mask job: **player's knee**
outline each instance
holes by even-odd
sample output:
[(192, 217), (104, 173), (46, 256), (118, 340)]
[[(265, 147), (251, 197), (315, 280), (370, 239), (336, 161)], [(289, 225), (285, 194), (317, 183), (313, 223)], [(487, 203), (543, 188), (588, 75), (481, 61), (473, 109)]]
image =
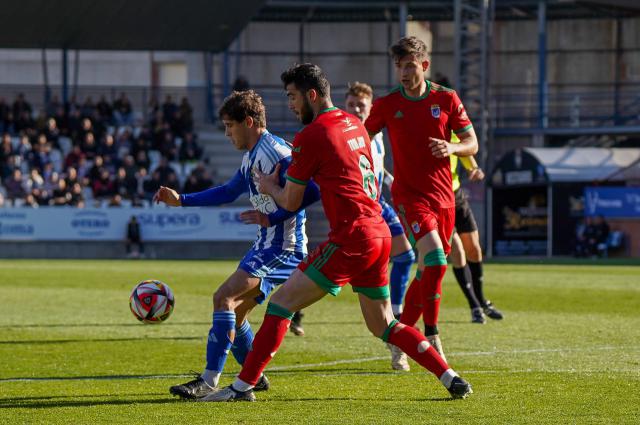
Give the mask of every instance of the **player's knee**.
[(474, 262), (478, 262), (482, 261), (482, 250), (480, 246), (476, 244), (472, 244), (468, 249), (468, 252), (466, 252), (466, 256), (470, 261)]
[(214, 310), (233, 310), (234, 307), (233, 302), (233, 298), (228, 295), (221, 287), (214, 293), (213, 298)]

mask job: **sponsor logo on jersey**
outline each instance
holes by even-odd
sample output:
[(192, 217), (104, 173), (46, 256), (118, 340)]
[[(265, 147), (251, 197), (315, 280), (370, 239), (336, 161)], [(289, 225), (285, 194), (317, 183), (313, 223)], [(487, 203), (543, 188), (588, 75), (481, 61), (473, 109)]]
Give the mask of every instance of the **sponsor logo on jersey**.
[(418, 234), (420, 230), (420, 226), (418, 222), (417, 221), (413, 221), (415, 222), (412, 222), (411, 227), (414, 233)]
[(346, 127), (347, 128), (343, 129), (343, 132), (346, 132), (357, 129), (358, 128), (349, 117), (347, 117), (342, 121), (345, 123)]
[(437, 119), (440, 118), (441, 114), (441, 110), (439, 105), (435, 104), (433, 105), (431, 105), (431, 113), (433, 117)]
[(403, 112), (399, 110), (395, 113), (394, 118), (399, 119), (404, 117), (403, 113), (401, 113)]

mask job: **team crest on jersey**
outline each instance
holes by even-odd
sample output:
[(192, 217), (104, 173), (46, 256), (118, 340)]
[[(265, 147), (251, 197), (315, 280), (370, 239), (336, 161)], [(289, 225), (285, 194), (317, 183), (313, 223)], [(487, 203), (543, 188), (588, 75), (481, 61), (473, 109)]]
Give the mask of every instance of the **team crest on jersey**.
[(413, 221), (415, 222), (412, 222), (411, 227), (414, 233), (416, 233), (416, 234), (420, 232), (420, 226), (418, 222), (417, 221)]
[(439, 105), (435, 104), (433, 105), (431, 105), (431, 113), (433, 117), (437, 119), (440, 118), (441, 114), (441, 110)]
[(399, 119), (399, 118), (403, 118), (404, 116), (402, 112), (402, 111), (399, 110), (395, 113), (394, 118)]

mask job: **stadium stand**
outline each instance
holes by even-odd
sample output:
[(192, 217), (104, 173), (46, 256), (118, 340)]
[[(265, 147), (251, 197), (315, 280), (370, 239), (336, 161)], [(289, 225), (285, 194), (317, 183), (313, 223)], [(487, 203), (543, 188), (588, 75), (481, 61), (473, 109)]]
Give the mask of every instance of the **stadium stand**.
[(54, 96), (44, 110), (36, 114), (24, 94), (19, 93), (12, 103), (0, 97), (0, 173), (2, 206), (117, 206), (121, 205), (146, 206), (159, 186), (164, 185), (184, 191), (202, 190), (213, 183), (209, 172), (201, 162), (203, 151), (194, 132), (192, 107), (185, 96), (178, 105), (169, 95), (160, 103), (156, 98), (150, 101), (145, 115), (152, 118), (146, 121), (138, 118), (126, 94), (122, 92), (114, 102), (109, 102), (103, 95), (96, 104), (89, 96), (81, 105), (73, 96), (65, 106)]

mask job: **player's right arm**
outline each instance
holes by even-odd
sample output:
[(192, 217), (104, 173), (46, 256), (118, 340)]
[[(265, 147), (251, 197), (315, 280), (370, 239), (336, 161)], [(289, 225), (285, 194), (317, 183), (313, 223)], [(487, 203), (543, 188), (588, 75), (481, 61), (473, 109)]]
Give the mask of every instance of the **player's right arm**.
[(185, 207), (206, 206), (217, 206), (231, 202), (238, 198), (241, 194), (247, 191), (247, 185), (242, 173), (238, 170), (232, 179), (222, 185), (200, 192), (188, 194), (179, 194), (173, 189), (162, 186), (154, 195), (153, 202), (158, 203), (162, 202), (170, 206), (181, 206)]

